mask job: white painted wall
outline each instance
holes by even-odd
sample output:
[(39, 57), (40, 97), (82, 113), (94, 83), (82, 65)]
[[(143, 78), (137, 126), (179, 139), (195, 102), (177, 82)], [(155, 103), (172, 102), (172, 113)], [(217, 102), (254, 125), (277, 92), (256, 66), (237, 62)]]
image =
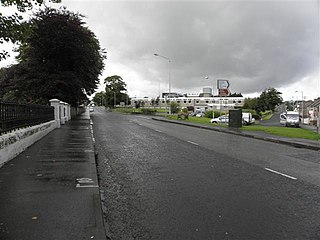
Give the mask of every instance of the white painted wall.
[(56, 128), (56, 121), (54, 120), (49, 122), (34, 126), (22, 129), (17, 130), (13, 132), (5, 134), (0, 136), (0, 167), (5, 163), (9, 161), (25, 150), (28, 147), (43, 137)]

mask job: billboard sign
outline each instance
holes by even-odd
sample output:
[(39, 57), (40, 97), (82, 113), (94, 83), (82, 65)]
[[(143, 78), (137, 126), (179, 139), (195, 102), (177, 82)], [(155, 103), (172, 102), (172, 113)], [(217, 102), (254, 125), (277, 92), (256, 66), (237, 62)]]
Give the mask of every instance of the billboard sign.
[(219, 96), (223, 96), (224, 97), (229, 95), (229, 89), (219, 89)]
[(217, 85), (219, 96), (228, 96), (230, 92), (229, 89), (230, 83), (229, 85), (229, 80), (222, 79), (218, 79), (217, 81)]
[(229, 82), (229, 80), (219, 79), (217, 81), (217, 88), (220, 89), (228, 89), (230, 85)]

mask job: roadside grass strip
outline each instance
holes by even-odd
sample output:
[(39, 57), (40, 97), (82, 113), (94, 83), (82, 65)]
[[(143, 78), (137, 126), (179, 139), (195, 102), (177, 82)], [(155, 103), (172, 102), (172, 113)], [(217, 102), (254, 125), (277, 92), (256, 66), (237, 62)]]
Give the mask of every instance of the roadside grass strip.
[(271, 126), (251, 125), (249, 126), (243, 126), (241, 129), (248, 131), (260, 131), (279, 136), (282, 136), (292, 138), (301, 138), (306, 139), (319, 141), (320, 139), (320, 134), (318, 134), (312, 131), (306, 129), (300, 128), (295, 128), (279, 126), (280, 127)]
[[(301, 138), (311, 140), (320, 141), (320, 135), (313, 131), (301, 128), (296, 128), (280, 126), (279, 127), (275, 126), (263, 126), (255, 124), (254, 124), (247, 126), (243, 126), (239, 129), (249, 131), (259, 131), (274, 135), (286, 137), (291, 138)], [(227, 128), (229, 124), (216, 124), (210, 123), (210, 118), (189, 116), (189, 120), (179, 120), (177, 121), (195, 123), (206, 125), (222, 127)], [(178, 115), (166, 115), (165, 117), (168, 119), (173, 120), (177, 120), (177, 116)]]

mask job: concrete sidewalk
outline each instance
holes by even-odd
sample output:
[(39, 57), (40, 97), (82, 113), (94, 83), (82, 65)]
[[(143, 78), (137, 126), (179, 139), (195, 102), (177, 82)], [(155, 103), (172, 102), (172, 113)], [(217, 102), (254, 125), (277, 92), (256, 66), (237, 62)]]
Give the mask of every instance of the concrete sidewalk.
[(18, 156), (0, 168), (0, 239), (11, 240), (15, 239), (24, 240), (54, 240), (107, 239), (101, 206), (98, 183), (93, 140), (91, 132), (90, 118), (87, 112), (68, 122), (59, 129), (56, 129), (30, 147)]
[(169, 123), (186, 125), (187, 126), (200, 128), (232, 134), (261, 140), (274, 142), (276, 143), (288, 145), (299, 148), (305, 148), (307, 149), (319, 151), (320, 149), (320, 141), (316, 141), (298, 138), (293, 138), (283, 137), (256, 131), (248, 131), (237, 129), (232, 129), (216, 126), (212, 126), (194, 123), (186, 121), (172, 120), (167, 119), (163, 117), (153, 117), (152, 119), (159, 121), (169, 122)]

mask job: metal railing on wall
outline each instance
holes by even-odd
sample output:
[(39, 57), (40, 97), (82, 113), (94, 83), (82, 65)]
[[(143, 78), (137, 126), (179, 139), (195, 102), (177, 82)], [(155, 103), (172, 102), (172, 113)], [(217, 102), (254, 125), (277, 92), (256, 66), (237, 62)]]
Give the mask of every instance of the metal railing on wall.
[(54, 107), (50, 106), (41, 105), (25, 104), (19, 104), (14, 102), (10, 102), (0, 101), (0, 135), (9, 131), (24, 127), (31, 126), (54, 120)]

